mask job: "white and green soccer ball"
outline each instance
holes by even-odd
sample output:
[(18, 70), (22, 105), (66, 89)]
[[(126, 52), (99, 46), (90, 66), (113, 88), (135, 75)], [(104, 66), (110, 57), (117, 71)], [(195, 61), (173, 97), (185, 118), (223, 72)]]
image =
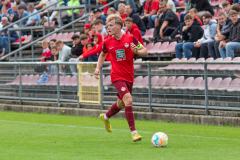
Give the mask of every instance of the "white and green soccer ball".
[(151, 142), (153, 145), (153, 146), (158, 147), (166, 147), (168, 143), (168, 138), (167, 134), (166, 134), (162, 132), (157, 132), (155, 133), (154, 133), (152, 137)]

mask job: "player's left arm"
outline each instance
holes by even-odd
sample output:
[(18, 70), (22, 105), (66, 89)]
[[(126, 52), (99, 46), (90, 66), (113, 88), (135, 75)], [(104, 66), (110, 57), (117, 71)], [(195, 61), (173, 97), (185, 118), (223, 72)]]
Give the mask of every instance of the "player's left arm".
[(133, 51), (135, 55), (142, 56), (146, 56), (148, 53), (146, 48), (134, 37), (133, 36), (133, 41), (131, 45)]

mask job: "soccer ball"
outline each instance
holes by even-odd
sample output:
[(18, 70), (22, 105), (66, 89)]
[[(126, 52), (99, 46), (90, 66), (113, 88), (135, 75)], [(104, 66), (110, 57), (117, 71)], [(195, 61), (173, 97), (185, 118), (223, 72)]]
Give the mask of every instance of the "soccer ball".
[(163, 147), (167, 146), (168, 142), (168, 137), (165, 133), (161, 132), (157, 132), (155, 133), (154, 133), (152, 137), (151, 142), (153, 145), (153, 146), (158, 147)]

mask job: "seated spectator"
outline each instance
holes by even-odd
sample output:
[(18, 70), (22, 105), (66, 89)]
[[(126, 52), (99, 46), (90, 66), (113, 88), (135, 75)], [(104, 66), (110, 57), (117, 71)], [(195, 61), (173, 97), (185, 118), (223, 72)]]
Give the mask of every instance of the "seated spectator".
[(131, 9), (131, 5), (126, 5), (125, 10), (126, 8), (126, 15), (127, 13), (128, 17), (131, 17), (133, 21), (133, 23), (135, 23), (138, 27), (140, 30), (142, 35), (144, 35), (146, 31), (146, 29), (144, 24), (142, 20), (138, 14), (134, 13), (132, 7)]
[(46, 59), (50, 58), (52, 54), (51, 53), (50, 49), (49, 48), (49, 43), (45, 40), (42, 42), (42, 46), (43, 50), (40, 58), (41, 60), (41, 62), (45, 62), (46, 60)]
[(55, 46), (56, 46), (56, 44), (57, 40), (55, 39), (51, 39), (49, 42), (49, 47), (50, 49)]
[[(98, 60), (98, 56), (102, 50), (103, 40), (102, 35), (98, 33), (94, 33), (93, 37), (93, 41), (94, 45), (93, 49), (89, 50), (88, 50), (81, 55), (79, 59), (82, 60), (89, 62), (96, 62)], [(90, 41), (89, 41), (89, 42), (93, 43)]]
[(27, 6), (25, 2), (22, 0), (14, 0), (13, 5), (19, 6), (20, 5), (26, 6), (25, 7), (25, 10), (27, 10), (27, 9), (26, 5)]
[(116, 14), (117, 10), (116, 12), (115, 8), (112, 7), (108, 9), (107, 14), (107, 15)]
[[(1, 30), (0, 35), (0, 57), (4, 56), (5, 54), (9, 53), (9, 46), (10, 46), (9, 44), (16, 41), (19, 38), (16, 32), (17, 31), (10, 31), (9, 36), (8, 34), (8, 30), (10, 28), (14, 28), (12, 27), (8, 27), (8, 29), (7, 29)], [(1, 22), (1, 24), (3, 28), (9, 25), (9, 22), (7, 17), (2, 17)]]
[[(232, 23), (229, 34), (228, 39), (226, 39), (220, 42), (219, 47), (219, 51), (222, 58), (231, 57), (233, 58), (235, 55), (236, 50), (239, 50), (240, 48), (240, 19), (238, 17), (238, 12), (234, 10), (230, 10), (229, 13), (229, 17)], [(227, 34), (222, 34), (226, 37), (227, 37)]]
[[(38, 25), (39, 24), (41, 19), (39, 14), (38, 13), (36, 14), (35, 13), (38, 12), (34, 7), (34, 4), (33, 3), (29, 3), (28, 6), (28, 11), (29, 15), (32, 15), (32, 16), (29, 17), (26, 23), (26, 26), (31, 26)], [(34, 14), (36, 15), (34, 15), (32, 14)]]
[[(204, 26), (204, 33), (202, 38), (198, 40), (194, 43), (194, 47), (199, 48), (200, 48), (200, 56), (201, 57), (208, 58), (208, 54), (209, 50), (208, 47), (209, 43), (213, 42), (216, 34), (217, 24), (216, 20), (212, 19), (212, 15), (208, 12), (205, 12), (202, 17)], [(200, 57), (198, 55), (197, 56), (196, 58)]]
[(59, 39), (56, 43), (57, 48), (59, 52), (59, 59), (57, 59), (61, 62), (65, 62), (68, 61), (69, 57), (70, 59), (71, 51), (71, 47), (70, 47), (63, 43), (64, 42), (60, 40)]
[[(17, 12), (18, 14), (17, 13), (18, 17), (17, 18), (18, 20), (28, 16), (28, 12), (24, 9), (27, 7), (23, 5), (19, 5), (18, 8)], [(24, 25), (25, 27), (28, 19), (27, 18), (18, 23), (18, 26), (23, 27)]]
[(225, 14), (228, 14), (231, 9), (231, 5), (228, 1), (224, 1), (222, 4), (222, 9)]
[(203, 25), (202, 21), (197, 14), (198, 13), (197, 9), (193, 8), (189, 10), (189, 14), (193, 17), (194, 17), (194, 20), (202, 26)]
[(143, 41), (141, 33), (138, 27), (134, 22), (133, 24), (133, 19), (129, 17), (127, 17), (125, 21), (125, 25), (127, 29), (126, 28), (126, 33), (132, 34), (139, 42), (143, 44)]
[[(41, 9), (45, 7), (47, 7), (53, 4), (57, 3), (57, 0), (41, 0), (35, 7), (35, 9)], [(48, 9), (53, 8), (54, 8), (54, 6), (53, 6)]]
[(227, 17), (227, 16), (224, 12), (220, 12), (218, 16), (217, 20), (218, 18), (218, 23), (216, 33), (214, 40), (214, 41), (209, 43), (208, 46), (209, 53), (211, 56), (212, 57), (216, 59), (216, 58), (220, 58), (219, 47), (220, 40), (221, 41), (225, 39), (226, 38), (222, 35), (225, 34), (229, 34), (230, 31), (229, 28), (231, 24), (231, 22)]
[(176, 45), (176, 58), (191, 58), (192, 56), (192, 50), (194, 47), (194, 42), (201, 38), (203, 34), (203, 30), (199, 24), (194, 24), (194, 20), (192, 16), (190, 15), (186, 15), (184, 19), (185, 23), (185, 24), (182, 29), (182, 36), (183, 42)]
[(107, 35), (107, 32), (102, 20), (98, 19), (93, 22), (93, 26), (96, 32), (99, 33), (104, 37)]
[(157, 15), (157, 12), (159, 8), (159, 0), (146, 0), (145, 4), (144, 5), (144, 13), (143, 20), (145, 25), (147, 29), (149, 28), (153, 28), (154, 26), (155, 19)]
[(8, 0), (1, 0), (1, 5), (2, 3), (1, 9), (1, 13), (3, 16), (7, 16), (8, 15), (8, 11), (11, 7), (11, 2)]
[(166, 1), (161, 1), (159, 5), (159, 11), (158, 15), (162, 15), (160, 17), (156, 19), (156, 22), (154, 34), (154, 40), (156, 41), (160, 41), (158, 40), (163, 39), (167, 37), (174, 38), (177, 31), (179, 25), (179, 21), (177, 16), (172, 10), (167, 8), (167, 6)]
[(118, 12), (124, 22), (125, 20), (126, 19), (128, 15), (127, 15), (125, 7), (127, 6), (123, 3), (119, 3), (118, 8)]
[[(58, 61), (61, 62), (65, 62), (69, 61), (69, 60), (71, 53), (71, 47), (68, 46), (63, 43), (63, 41), (59, 40), (56, 42), (56, 46), (58, 50), (59, 54), (59, 56)], [(66, 67), (65, 65), (61, 65), (60, 68), (60, 73), (63, 74), (66, 72)]]
[(203, 12), (203, 11), (207, 11), (211, 13), (213, 15), (214, 15), (214, 11), (213, 8), (209, 2), (209, 0), (192, 0), (190, 1), (191, 7), (192, 8), (196, 8), (199, 13), (200, 18), (201, 16)]
[(173, 0), (163, 0), (167, 2), (167, 7), (173, 11), (175, 14), (176, 12), (176, 8), (175, 4)]
[(93, 14), (94, 17), (92, 21), (89, 22), (93, 22), (93, 21), (98, 19), (102, 20), (105, 25), (106, 21), (106, 17), (102, 12), (100, 9), (95, 9), (93, 12), (94, 16)]
[[(72, 37), (73, 43), (71, 51), (71, 57), (70, 55), (71, 59), (70, 57), (69, 62), (78, 62), (79, 60), (79, 56), (82, 55), (83, 51), (83, 47), (84, 47), (81, 43), (80, 36), (78, 35), (73, 35)], [(75, 75), (77, 75), (76, 69), (76, 65), (70, 65), (70, 69), (72, 74)]]

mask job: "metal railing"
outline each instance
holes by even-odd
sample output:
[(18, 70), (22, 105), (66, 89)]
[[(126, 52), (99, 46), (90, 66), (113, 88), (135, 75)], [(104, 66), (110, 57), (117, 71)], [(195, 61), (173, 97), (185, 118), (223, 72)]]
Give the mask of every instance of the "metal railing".
[[(209, 110), (215, 109), (220, 110), (240, 110), (240, 83), (240, 78), (234, 91), (229, 90), (234, 83), (235, 80), (238, 80), (238, 76), (236, 76), (236, 71), (239, 71), (240, 62), (169, 62), (139, 62), (134, 65), (140, 69), (135, 69), (135, 79), (136, 81), (133, 87), (134, 106), (148, 107), (150, 113), (155, 108), (163, 107), (176, 108), (205, 109), (205, 113), (208, 114)], [(68, 76), (69, 78), (74, 77), (71, 72), (67, 71), (63, 74), (59, 71), (62, 65), (67, 66), (81, 64), (97, 64), (95, 63), (89, 63), (77, 62), (79, 63), (69, 62), (60, 63), (54, 62), (48, 62), (44, 63), (36, 62), (14, 62), (10, 63), (2, 62), (0, 64), (1, 71), (0, 80), (1, 89), (0, 96), (1, 99), (13, 99), (17, 100), (21, 103), (24, 101), (43, 101), (56, 102), (57, 106), (61, 106), (61, 104), (65, 102), (79, 104), (79, 99), (78, 94), (79, 83), (70, 84), (73, 82), (67, 81), (62, 82), (61, 79)], [(41, 84), (37, 84), (37, 79), (29, 84), (25, 84), (27, 75), (32, 77), (41, 75), (44, 72), (38, 73), (33, 69), (39, 66), (50, 66), (48, 65), (55, 66), (56, 70), (57, 80), (54, 85)], [(113, 86), (107, 83), (107, 77), (110, 72), (108, 67), (104, 66), (102, 72), (101, 88), (102, 102), (101, 108), (105, 105), (109, 105), (116, 100), (116, 91)], [(170, 77), (180, 78), (183, 75), (184, 81), (191, 77), (195, 79), (200, 78), (202, 79), (202, 86), (199, 88), (193, 85), (183, 88), (177, 84), (171, 84), (170, 80), (163, 85), (156, 85), (153, 79), (156, 75), (160, 78), (166, 77), (171, 79)], [(208, 79), (216, 79), (220, 77), (232, 79), (228, 89), (228, 87), (221, 89), (218, 88), (221, 84), (212, 89)], [(176, 69), (171, 71), (166, 68), (171, 65), (179, 65), (179, 67), (188, 65), (201, 66), (202, 70), (196, 70), (192, 69), (186, 70)], [(227, 68), (224, 70), (210, 70), (213, 65), (220, 65)], [(138, 84), (137, 77), (143, 76), (142, 82), (146, 81), (141, 85)], [(4, 74), (9, 74), (9, 79), (4, 78)], [(18, 78), (17, 84), (11, 83)], [(15, 66), (16, 70), (9, 71)], [(18, 72), (15, 77), (14, 75), (17, 70)], [(228, 68), (235, 66), (235, 69)], [(3, 70), (9, 67), (9, 70)], [(51, 77), (50, 73), (47, 74)], [(88, 73), (91, 75), (94, 73)]]
[[(57, 32), (61, 31), (66, 28), (84, 19), (89, 17), (89, 14), (86, 14), (82, 16), (83, 17), (78, 18), (71, 22), (57, 29), (52, 32), (49, 33), (44, 36), (37, 39), (31, 42), (26, 45), (22, 46), (22, 47), (15, 50), (6, 55), (1, 57), (0, 60), (3, 60), (15, 54), (16, 54), (21, 51), (39, 42), (40, 41), (41, 41)], [(99, 8), (100, 9), (102, 9), (115, 3), (119, 1), (120, 0), (115, 0)]]

